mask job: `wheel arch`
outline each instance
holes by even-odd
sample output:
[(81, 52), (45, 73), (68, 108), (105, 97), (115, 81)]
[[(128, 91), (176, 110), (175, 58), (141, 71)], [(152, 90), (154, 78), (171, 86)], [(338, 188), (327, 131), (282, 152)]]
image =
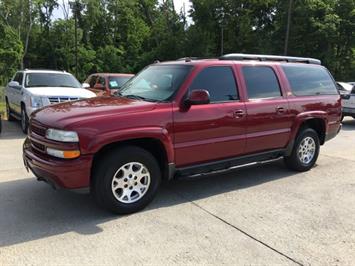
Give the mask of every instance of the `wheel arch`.
[(91, 184), (93, 184), (93, 174), (97, 168), (100, 163), (105, 159), (105, 155), (116, 149), (126, 146), (136, 146), (141, 148), (151, 153), (156, 159), (158, 163), (161, 170), (163, 179), (168, 179), (169, 175), (169, 156), (167, 151), (163, 143), (160, 139), (149, 137), (145, 137), (143, 138), (138, 138), (118, 141), (107, 144), (101, 147), (95, 154), (93, 158), (91, 170)]
[(322, 115), (311, 116), (303, 117), (298, 117), (295, 122), (292, 130), (292, 134), (289, 142), (286, 148), (286, 155), (290, 155), (292, 151), (295, 141), (299, 133), (302, 130), (306, 128), (310, 128), (316, 131), (317, 135), (318, 134), (320, 145), (323, 145), (325, 142), (326, 132), (326, 128), (327, 122), (326, 118), (323, 113)]

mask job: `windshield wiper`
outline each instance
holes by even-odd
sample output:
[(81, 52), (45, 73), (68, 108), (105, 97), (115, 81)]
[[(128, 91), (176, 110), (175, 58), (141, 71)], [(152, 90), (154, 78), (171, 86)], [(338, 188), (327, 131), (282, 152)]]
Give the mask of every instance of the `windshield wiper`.
[(132, 95), (124, 95), (120, 94), (120, 96), (121, 96), (132, 99), (136, 99), (146, 101), (152, 102), (156, 102), (156, 100), (143, 97), (144, 96)]

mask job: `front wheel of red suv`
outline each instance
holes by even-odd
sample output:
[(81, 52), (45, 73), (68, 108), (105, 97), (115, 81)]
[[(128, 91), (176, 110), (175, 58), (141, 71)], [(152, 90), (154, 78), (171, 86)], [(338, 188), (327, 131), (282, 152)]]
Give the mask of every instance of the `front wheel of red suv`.
[(301, 131), (300, 132), (297, 137), (292, 152), (290, 156), (285, 156), (284, 160), (287, 167), (292, 170), (301, 171), (307, 171), (311, 169), (314, 165), (318, 157), (319, 153), (320, 146), (319, 139), (317, 132), (310, 128), (306, 128)]
[(115, 150), (107, 154), (100, 161), (94, 171), (92, 191), (97, 202), (102, 206), (115, 213), (122, 214), (132, 213), (140, 210), (147, 206), (153, 199), (157, 192), (161, 181), (161, 172), (158, 163), (153, 155), (144, 149), (134, 146), (127, 146)]

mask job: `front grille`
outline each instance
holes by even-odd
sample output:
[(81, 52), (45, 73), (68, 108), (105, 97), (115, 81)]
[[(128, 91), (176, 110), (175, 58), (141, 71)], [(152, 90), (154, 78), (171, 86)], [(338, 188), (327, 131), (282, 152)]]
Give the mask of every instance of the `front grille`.
[(32, 140), (31, 143), (33, 147), (34, 148), (39, 151), (44, 152), (45, 152), (45, 146), (39, 143), (36, 143), (38, 142)]
[(48, 98), (50, 103), (53, 104), (58, 103), (71, 101), (75, 101), (81, 99), (78, 97), (50, 97)]
[(30, 131), (35, 133), (36, 134), (40, 136), (45, 136), (46, 132), (46, 128), (43, 127), (38, 125), (32, 124), (31, 123), (30, 130)]
[(43, 127), (32, 123), (30, 127), (30, 132), (32, 132), (40, 136), (43, 136), (43, 138), (46, 134), (46, 128)]

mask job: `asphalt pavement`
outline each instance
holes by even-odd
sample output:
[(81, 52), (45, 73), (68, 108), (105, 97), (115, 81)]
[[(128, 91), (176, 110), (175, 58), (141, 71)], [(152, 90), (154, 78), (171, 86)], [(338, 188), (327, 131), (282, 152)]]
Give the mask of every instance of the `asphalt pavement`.
[(0, 265), (98, 265), (141, 264), (164, 265), (230, 264), (237, 265), (246, 264), (275, 265), (354, 265), (355, 261), (355, 119), (345, 119), (343, 129), (339, 135), (322, 147), (316, 167), (305, 173), (292, 172), (284, 166), (282, 160), (257, 166), (239, 169), (227, 174), (221, 174), (201, 179), (172, 182), (163, 186), (157, 197), (149, 207), (139, 213), (123, 216), (113, 215), (99, 208), (89, 195), (54, 190), (43, 182), (39, 182), (23, 168), (21, 147), (25, 136), (21, 132), (19, 123), (3, 121), (3, 131), (0, 137)]

